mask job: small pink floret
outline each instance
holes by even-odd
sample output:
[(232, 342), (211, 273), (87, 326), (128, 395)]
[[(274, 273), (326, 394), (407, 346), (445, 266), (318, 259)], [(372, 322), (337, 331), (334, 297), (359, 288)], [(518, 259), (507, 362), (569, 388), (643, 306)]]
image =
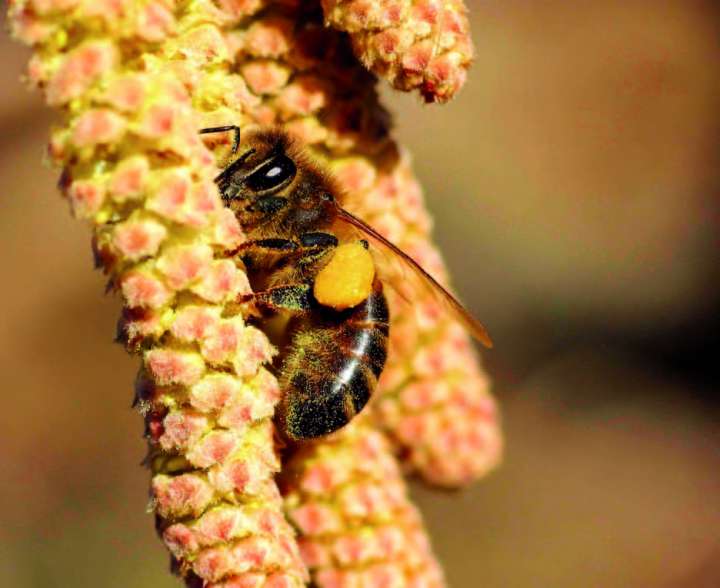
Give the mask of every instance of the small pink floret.
[(305, 76), (294, 81), (284, 89), (278, 99), (279, 106), (286, 112), (293, 115), (307, 116), (320, 110), (326, 105), (328, 98), (326, 85), (315, 77)]
[(242, 73), (248, 86), (255, 94), (262, 95), (270, 95), (277, 94), (281, 88), (285, 85), (289, 76), (288, 70), (270, 61), (256, 61), (245, 65), (242, 69)]
[(371, 557), (369, 542), (358, 536), (349, 535), (337, 538), (333, 547), (333, 552), (338, 562), (341, 566), (346, 567), (361, 564), (366, 561)]
[(151, 107), (144, 117), (140, 124), (139, 132), (143, 135), (150, 138), (158, 138), (170, 135), (173, 131), (177, 119), (179, 115), (177, 109), (174, 105), (158, 104)]
[(259, 509), (255, 514), (256, 528), (271, 536), (278, 536), (288, 528), (288, 524), (282, 514), (268, 505), (267, 507)]
[(251, 15), (258, 11), (263, 5), (262, 0), (219, 0), (219, 3), (223, 10), (236, 19), (245, 16)]
[(432, 60), (428, 68), (427, 75), (434, 80), (433, 81), (439, 85), (444, 84), (449, 84), (454, 90), (457, 83), (453, 82), (452, 77), (456, 68), (456, 67), (450, 60), (445, 57), (443, 57)]
[(208, 584), (203, 588), (266, 588), (266, 576), (262, 573), (246, 573), (241, 575), (232, 577), (216, 584)]
[(218, 196), (217, 186), (210, 180), (195, 183), (191, 189), (190, 205), (191, 211), (199, 216), (207, 216), (213, 213), (219, 212), (222, 208), (221, 200)]
[(160, 245), (167, 235), (167, 230), (162, 224), (150, 219), (135, 221), (129, 220), (117, 226), (114, 231), (113, 238), (113, 243), (120, 253), (130, 260), (137, 260), (143, 257), (155, 254)]
[(402, 568), (400, 566), (391, 564), (378, 564), (367, 569), (362, 575), (364, 576), (360, 583), (362, 585), (374, 588), (406, 588), (406, 584)]
[(208, 419), (205, 416), (185, 410), (180, 410), (169, 413), (163, 422), (164, 428), (164, 432), (160, 439), (160, 446), (167, 451), (174, 450), (186, 450), (198, 441), (209, 427)]
[(355, 193), (364, 192), (372, 187), (376, 179), (376, 170), (365, 158), (357, 158), (344, 162), (335, 168), (334, 173), (347, 192)]
[(103, 20), (107, 23), (115, 22), (126, 15), (127, 11), (127, 4), (126, 0), (96, 0), (92, 2), (83, 2), (83, 16), (86, 18), (98, 18)]
[(444, 386), (443, 380), (437, 381), (422, 379), (403, 388), (400, 397), (401, 401), (406, 409), (413, 411), (425, 410), (430, 408), (437, 400), (435, 394), (435, 387), (440, 386)]
[(413, 17), (422, 22), (432, 25), (437, 23), (442, 8), (437, 1), (430, 0), (420, 0), (413, 5)]
[(379, 513), (383, 513), (387, 514), (388, 506), (383, 489), (372, 483), (364, 483), (349, 488), (343, 493), (341, 501), (348, 516), (352, 516), (373, 517)]
[(218, 463), (225, 461), (230, 454), (235, 450), (238, 444), (238, 440), (235, 433), (230, 431), (213, 431), (196, 443), (188, 453), (187, 457), (190, 462), (199, 467), (206, 468)]
[(146, 206), (151, 210), (172, 220), (180, 222), (183, 218), (184, 213), (183, 207), (189, 195), (191, 184), (189, 177), (185, 174), (181, 172), (168, 172), (159, 179), (157, 187), (153, 194), (148, 200)]
[(238, 394), (241, 386), (237, 379), (233, 376), (221, 374), (212, 374), (205, 377), (192, 387), (190, 391), (190, 401), (195, 408), (204, 412), (219, 411), (229, 403), (234, 396)]
[(170, 287), (177, 290), (184, 288), (204, 276), (209, 269), (213, 254), (212, 250), (208, 245), (196, 244), (198, 245), (176, 246), (163, 253), (157, 263), (157, 267), (165, 276)]
[(349, 572), (343, 571), (336, 569), (331, 568), (318, 571), (315, 575), (315, 580), (319, 588), (356, 588), (359, 584), (353, 581), (353, 575)]
[(213, 489), (200, 477), (193, 474), (183, 474), (175, 477), (161, 476), (154, 476), (152, 483), (152, 494), (155, 501), (157, 513), (166, 518), (191, 515), (198, 516), (213, 499)]
[(239, 571), (255, 570), (259, 571), (270, 565), (279, 563), (279, 558), (277, 554), (272, 552), (272, 545), (267, 539), (259, 537), (250, 537), (239, 542), (233, 549), (233, 556)]
[(281, 56), (288, 52), (291, 42), (289, 37), (292, 31), (293, 23), (289, 19), (272, 17), (258, 21), (249, 28), (246, 34), (245, 44), (251, 54), (257, 57), (267, 57), (276, 58)]
[(251, 383), (254, 392), (260, 396), (262, 402), (273, 407), (280, 400), (281, 392), (277, 379), (268, 370), (260, 368)]
[(168, 549), (177, 557), (182, 558), (187, 557), (198, 550), (199, 545), (192, 531), (184, 524), (179, 523), (170, 526), (163, 532), (163, 540)]
[[(244, 429), (253, 421), (253, 408), (251, 404), (238, 402), (224, 409), (219, 417), (218, 422), (223, 426), (239, 431)], [(272, 416), (271, 412), (266, 416)]]
[(317, 503), (306, 503), (290, 513), (290, 515), (304, 534), (310, 536), (326, 533), (336, 532), (341, 529), (341, 523), (336, 513), (330, 507)]
[(403, 14), (403, 5), (400, 3), (394, 3), (388, 2), (387, 6), (384, 9), (384, 15), (385, 19), (389, 25), (395, 25), (399, 24)]
[(85, 112), (75, 121), (72, 138), (75, 145), (79, 147), (90, 146), (112, 142), (117, 140), (124, 133), (126, 125), (126, 120), (122, 117), (113, 111), (108, 109), (93, 109)]
[(228, 461), (222, 464), (212, 467), (209, 471), (209, 479), (213, 485), (218, 491), (227, 493), (236, 492), (241, 494), (258, 492), (258, 490), (271, 474), (270, 469), (262, 466), (260, 457), (252, 462), (242, 459), (237, 459), (233, 461)]
[(217, 323), (219, 319), (216, 313), (209, 308), (200, 306), (187, 306), (178, 311), (171, 327), (172, 334), (183, 342), (201, 341)]
[(373, 43), (377, 51), (381, 57), (387, 60), (394, 58), (399, 49), (401, 40), (399, 34), (395, 31), (390, 30), (379, 33), (373, 38)]
[(149, 172), (149, 164), (146, 158), (138, 156), (123, 160), (117, 167), (110, 178), (109, 188), (111, 196), (115, 199), (122, 201), (129, 198), (140, 196), (144, 188)]
[(202, 342), (201, 351), (205, 359), (211, 363), (215, 364), (219, 364), (230, 360), (237, 350), (239, 340), (244, 327), (242, 321), (237, 321), (230, 319), (218, 322), (212, 330), (208, 332)]
[(251, 473), (247, 462), (239, 461), (231, 464), (230, 465), (227, 472), (229, 477), (232, 482), (233, 488), (236, 492), (244, 493), (251, 479)]
[(145, 97), (145, 89), (148, 81), (140, 75), (128, 75), (119, 78), (112, 82), (109, 88), (105, 94), (105, 99), (116, 108), (125, 112), (132, 112), (137, 110), (141, 105)]
[(265, 334), (257, 328), (249, 326), (243, 329), (240, 342), (233, 364), (238, 374), (245, 376), (251, 375), (258, 371), (259, 366), (270, 361), (275, 353), (275, 350)]
[(233, 211), (227, 208), (222, 208), (216, 218), (214, 238), (214, 243), (229, 250), (233, 249), (245, 241), (245, 236)]
[(405, 536), (402, 530), (393, 526), (388, 526), (377, 530), (377, 539), (379, 548), (386, 559), (390, 559), (401, 556), (406, 546)]
[(301, 487), (305, 492), (309, 492), (313, 494), (326, 494), (330, 492), (337, 483), (336, 479), (336, 470), (329, 465), (321, 462), (310, 466), (303, 476), (301, 483)]
[(314, 541), (305, 537), (301, 537), (297, 539), (302, 559), (309, 568), (325, 567), (331, 564), (331, 556), (328, 550), (321, 541)]
[(210, 63), (226, 56), (227, 48), (226, 42), (221, 29), (215, 26), (196, 26), (191, 28), (182, 35), (182, 51), (188, 61), (195, 69), (206, 66)]
[(179, 384), (184, 385), (192, 385), (200, 379), (205, 369), (204, 363), (199, 355), (191, 352), (177, 351), (169, 349), (152, 349), (145, 354), (145, 362), (156, 382), (161, 385)]
[(113, 67), (117, 60), (117, 50), (111, 42), (99, 41), (83, 44), (69, 54), (58, 71), (48, 82), (46, 93), (48, 104), (55, 106), (64, 104), (84, 93), (96, 79), (100, 75)]
[(266, 588), (295, 588), (299, 586), (298, 579), (287, 574), (278, 572), (271, 575), (267, 578), (265, 585)]
[(228, 259), (214, 260), (209, 269), (202, 278), (199, 283), (192, 287), (192, 291), (208, 301), (216, 303), (237, 298), (240, 294), (246, 294), (251, 292), (250, 286), (247, 276), (243, 271), (239, 270), (233, 261)]
[(427, 430), (427, 425), (426, 420), (423, 415), (409, 415), (402, 419), (396, 429), (396, 433), (403, 442), (412, 445), (418, 439), (425, 438)]
[(80, 218), (89, 218), (99, 211), (104, 201), (105, 195), (105, 187), (97, 182), (88, 180), (77, 180), (72, 183), (67, 191), (67, 195), (74, 215)]
[(416, 73), (420, 73), (424, 71), (428, 65), (432, 56), (433, 49), (431, 43), (418, 43), (418, 44), (410, 48), (404, 56), (402, 60), (402, 64), (404, 69), (410, 72)]
[(163, 40), (166, 36), (173, 28), (175, 23), (172, 12), (160, 2), (151, 2), (141, 9), (138, 31), (139, 36), (149, 41), (157, 42)]
[(140, 270), (127, 272), (121, 279), (121, 290), (128, 306), (133, 307), (141, 307), (158, 308), (164, 305), (170, 298), (172, 294), (165, 286), (162, 281)]
[(222, 506), (209, 511), (200, 517), (193, 526), (194, 535), (200, 545), (207, 546), (211, 546), (237, 538), (247, 534), (251, 530), (248, 526), (248, 517), (241, 507)]
[(201, 578), (206, 581), (217, 581), (231, 573), (237, 571), (232, 555), (227, 546), (217, 546), (219, 547), (203, 550), (192, 563), (193, 571)]

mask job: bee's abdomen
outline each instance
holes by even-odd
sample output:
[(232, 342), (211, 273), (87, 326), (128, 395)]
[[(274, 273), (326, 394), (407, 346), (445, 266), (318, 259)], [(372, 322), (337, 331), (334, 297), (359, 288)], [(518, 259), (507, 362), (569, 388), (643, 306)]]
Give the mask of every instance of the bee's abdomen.
[(389, 327), (388, 309), (380, 282), (376, 281), (370, 296), (357, 307), (343, 314), (335, 324), (302, 330), (294, 336), (291, 350), (282, 366), (281, 385), (283, 390), (282, 419), (288, 437), (298, 440), (319, 437), (337, 430), (346, 424), (363, 409), (377, 385), (377, 381), (385, 365)]

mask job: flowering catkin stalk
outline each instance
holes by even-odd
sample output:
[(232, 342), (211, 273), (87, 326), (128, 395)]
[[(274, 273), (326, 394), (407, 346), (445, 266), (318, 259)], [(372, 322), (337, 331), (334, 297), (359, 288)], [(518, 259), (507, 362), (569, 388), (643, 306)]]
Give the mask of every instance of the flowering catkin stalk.
[[(471, 52), (462, 6), (455, 2), (353, 0), (325, 4), (327, 23), (350, 32), (350, 40), (324, 25), (320, 6), (312, 2), (245, 0), (14, 0), (9, 9), (14, 34), (35, 48), (28, 73), (50, 104), (65, 114), (65, 124), (53, 134), (50, 153), (63, 170), (62, 186), (75, 214), (92, 222), (97, 260), (124, 298), (121, 339), (144, 359), (136, 400), (145, 417), (152, 479), (152, 503), (163, 538), (190, 586), (299, 586), (307, 580), (273, 475), (281, 468), (271, 418), (280, 393), (275, 378), (264, 368), (274, 352), (263, 333), (246, 323), (231, 301), (250, 288), (241, 267), (224, 255), (244, 238), (233, 216), (222, 207), (213, 180), (216, 163), (196, 134), (201, 126), (282, 124), (335, 172), (347, 192), (347, 204), (441, 279), (445, 275), (440, 258), (428, 239), (430, 224), (418, 186), (403, 155), (389, 137), (387, 115), (378, 103), (373, 80), (357, 58), (402, 89), (418, 89), (427, 100), (447, 100), (461, 85)], [(377, 425), (388, 434), (387, 440), (372, 432), (378, 448), (373, 480), (390, 467), (392, 449), (428, 481), (442, 485), (461, 485), (484, 473), (499, 457), (500, 440), (494, 406), (465, 335), (429, 301), (419, 301), (414, 309), (394, 306), (390, 358), (376, 404), (363, 423), (328, 441), (328, 452), (320, 442), (292, 456), (290, 467), (300, 472), (363, 449), (354, 431)], [(382, 525), (376, 518), (339, 518), (338, 537), (360, 525), (369, 536), (395, 521), (394, 534), (403, 546), (425, 537), (403, 491), (396, 492), (397, 502)], [(300, 535), (314, 534), (292, 514), (313, 496), (286, 476), (283, 488), (291, 519)], [(341, 557), (311, 567), (315, 585), (331, 587), (345, 560)], [(423, 550), (426, 563), (411, 568), (415, 584), (432, 586), (441, 582), (430, 553)], [(409, 571), (402, 554), (387, 555), (385, 564)], [(350, 488), (361, 478), (353, 469), (347, 477)]]
[[(196, 134), (203, 122), (193, 101), (218, 107), (217, 84), (232, 85), (222, 65), (230, 60), (223, 39), (208, 10), (192, 3), (184, 9), (163, 3), (58, 2), (18, 2), (10, 6), (16, 33), (37, 48), (30, 67), (31, 80), (43, 87), (48, 102), (65, 113), (65, 125), (53, 133), (50, 150), (53, 160), (63, 166), (62, 186), (75, 215), (92, 221), (97, 258), (126, 303), (119, 333), (129, 348), (141, 354), (143, 364), (137, 388), (137, 404), (145, 416), (152, 478), (151, 502), (157, 518), (157, 527), (174, 558), (176, 568), (192, 585), (196, 580), (204, 586), (304, 586), (307, 576), (273, 476), (281, 466), (274, 446), (272, 416), (280, 394), (276, 380), (264, 367), (274, 352), (263, 332), (245, 324), (242, 314), (224, 314), (224, 305), (250, 290), (246, 276), (224, 252), (238, 245), (244, 237), (232, 213), (223, 207), (214, 184), (215, 160)], [(243, 99), (240, 90), (232, 98)]]
[(352, 0), (322, 0), (326, 22), (338, 30), (349, 33), (355, 53), (367, 68), (388, 80), (395, 88), (405, 91), (418, 90), (427, 102), (446, 102), (463, 86), (473, 52), (465, 6), (459, 0), (386, 0), (382, 1)]
[(404, 481), (386, 439), (372, 428), (368, 418), (360, 417), (344, 429), (319, 443), (308, 443), (292, 456), (284, 468), (281, 478), (288, 516), (300, 531), (300, 549), (317, 585), (328, 588), (350, 586), (377, 586), (437, 588), (444, 586), (442, 573), (431, 551), (418, 512), (409, 501)]
[[(495, 403), (489, 392), (489, 384), (477, 361), (466, 332), (431, 297), (419, 292), (410, 305), (389, 290), (393, 310), (388, 363), (379, 383), (383, 394), (372, 407), (376, 423), (387, 432), (408, 469), (416, 471), (428, 482), (443, 487), (462, 486), (483, 475), (498, 463), (503, 448)], [(379, 173), (358, 158), (336, 162), (333, 166), (337, 176), (352, 187), (352, 204), (359, 215), (408, 253), (441, 282), (447, 281), (445, 268), (437, 250), (429, 241), (430, 220), (424, 207), (420, 188), (410, 169), (406, 155), (401, 155), (390, 169)]]

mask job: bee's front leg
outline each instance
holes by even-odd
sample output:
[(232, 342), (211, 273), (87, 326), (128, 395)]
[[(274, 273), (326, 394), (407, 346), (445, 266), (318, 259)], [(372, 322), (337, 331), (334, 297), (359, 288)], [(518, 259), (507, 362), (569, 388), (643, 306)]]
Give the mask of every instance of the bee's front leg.
[(225, 254), (228, 256), (242, 255), (256, 253), (267, 253), (288, 254), (296, 252), (301, 246), (299, 243), (290, 239), (278, 238), (261, 239), (249, 240), (242, 243), (234, 249), (226, 251)]
[(274, 287), (266, 290), (241, 296), (237, 301), (239, 303), (254, 302), (256, 305), (272, 311), (289, 313), (295, 315), (301, 315), (310, 312), (312, 301), (312, 284), (302, 283)]
[(242, 254), (261, 253), (296, 254), (301, 256), (311, 252), (328, 250), (338, 246), (338, 239), (331, 233), (313, 232), (300, 235), (298, 241), (284, 238), (269, 238), (250, 240), (244, 242), (236, 248), (232, 250), (226, 251), (226, 255), (231, 256)]

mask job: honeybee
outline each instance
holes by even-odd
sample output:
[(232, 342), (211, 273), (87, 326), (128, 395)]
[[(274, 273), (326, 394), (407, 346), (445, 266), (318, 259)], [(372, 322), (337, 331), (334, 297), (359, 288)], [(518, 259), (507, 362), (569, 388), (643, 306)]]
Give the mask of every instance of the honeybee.
[[(201, 129), (200, 134), (233, 132), (232, 160), (215, 179), (225, 205), (233, 211), (248, 238), (234, 253), (245, 265), (254, 294), (244, 298), (268, 318), (279, 314), (288, 317), (288, 342), (280, 356), (278, 377), (282, 392), (278, 415), (280, 430), (293, 442), (320, 437), (340, 429), (364, 408), (373, 393), (386, 362), (390, 316), (383, 285), (390, 277), (376, 275), (369, 251), (389, 253), (416, 278), (419, 286), (428, 289), (483, 345), (492, 346), (487, 330), (446, 290), (405, 253), (372, 228), (339, 205), (340, 190), (331, 177), (311, 161), (303, 151), (285, 132), (274, 129), (244, 133), (241, 154), (236, 157), (240, 144), (240, 128), (234, 125)], [(358, 288), (345, 289), (333, 276), (342, 275), (357, 281), (360, 273)], [(343, 292), (338, 301), (333, 295), (339, 291)]]

